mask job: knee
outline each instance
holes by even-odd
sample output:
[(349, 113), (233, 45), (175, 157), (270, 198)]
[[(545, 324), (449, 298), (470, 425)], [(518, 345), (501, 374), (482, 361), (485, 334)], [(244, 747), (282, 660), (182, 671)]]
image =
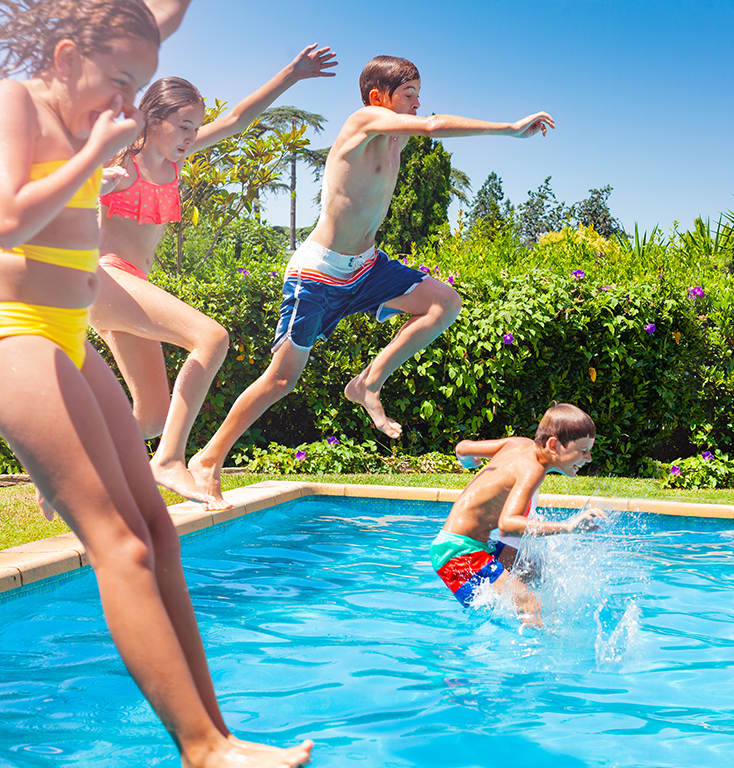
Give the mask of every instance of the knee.
[(90, 548), (89, 557), (92, 566), (99, 579), (112, 573), (120, 574), (127, 578), (136, 572), (145, 571), (153, 572), (155, 565), (154, 551), (151, 540), (137, 535), (126, 527), (120, 525), (121, 529), (110, 538), (111, 543), (103, 544), (98, 549)]
[(460, 313), (462, 306), (462, 302), (460, 296), (454, 289), (449, 286), (445, 286), (437, 298), (436, 305), (439, 312), (447, 326), (454, 322)]
[(199, 353), (207, 358), (210, 366), (214, 366), (218, 369), (225, 359), (229, 346), (230, 339), (227, 330), (217, 322), (209, 319), (207, 325), (198, 339), (196, 346)]
[(266, 372), (264, 376), (267, 388), (276, 395), (278, 400), (291, 392), (295, 387), (300, 377), (300, 372), (294, 372), (277, 370), (271, 367)]

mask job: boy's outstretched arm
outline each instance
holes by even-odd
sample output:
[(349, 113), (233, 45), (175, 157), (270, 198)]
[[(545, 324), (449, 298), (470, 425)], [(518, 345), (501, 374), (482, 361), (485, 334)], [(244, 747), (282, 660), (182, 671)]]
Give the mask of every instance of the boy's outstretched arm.
[(434, 139), (483, 135), (504, 135), (519, 138), (527, 138), (541, 132), (545, 137), (548, 127), (555, 128), (555, 122), (547, 112), (534, 113), (514, 122), (492, 122), (452, 115), (442, 114), (420, 117), (416, 115), (396, 113), (384, 107), (376, 106), (368, 106), (356, 113), (354, 117), (364, 123), (361, 127), (366, 134), (380, 134), (402, 136), (426, 136)]
[(317, 48), (317, 44), (312, 44), (299, 53), (293, 61), (265, 84), (243, 99), (229, 112), (222, 117), (201, 127), (189, 154), (210, 146), (216, 142), (245, 130), (271, 103), (297, 82), (304, 79), (320, 77), (333, 77), (336, 73), (327, 71), (339, 63), (333, 60), (336, 54), (330, 51), (329, 47)]
[(478, 441), (466, 440), (460, 441), (455, 448), (457, 459), (463, 466), (470, 469), (480, 467), (481, 463), (480, 459), (487, 458), (491, 458), (498, 453), (501, 448), (507, 443), (510, 438), (504, 438), (502, 439)]
[(146, 4), (150, 9), (158, 24), (161, 36), (161, 40), (164, 40), (177, 30), (189, 5), (192, 0), (146, 0)]

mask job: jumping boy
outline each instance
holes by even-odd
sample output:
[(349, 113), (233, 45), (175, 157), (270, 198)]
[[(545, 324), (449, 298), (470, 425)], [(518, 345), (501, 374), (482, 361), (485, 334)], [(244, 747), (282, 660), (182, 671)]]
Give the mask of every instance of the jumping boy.
[[(457, 458), (466, 467), (479, 467), (481, 457), (492, 461), (469, 483), (453, 506), (445, 524), (429, 548), (432, 566), (462, 605), (468, 606), (481, 586), (486, 583), (499, 593), (504, 589), (517, 554), (517, 548), (502, 543), (489, 541), (491, 531), (498, 527), (501, 534), (520, 536), (527, 531), (535, 535), (569, 533), (586, 526), (593, 526), (596, 520), (605, 516), (601, 510), (593, 509), (584, 511), (565, 521), (555, 522), (527, 518), (537, 501), (538, 490), (547, 473), (553, 469), (573, 478), (582, 466), (590, 462), (596, 431), (593, 420), (583, 411), (571, 404), (557, 404), (546, 411), (533, 439), (518, 437), (481, 441), (463, 440), (456, 447)], [(532, 616), (539, 616), (539, 605), (530, 591), (520, 581), (512, 580), (512, 596), (520, 612)]]
[(380, 55), (369, 62), (359, 77), (364, 107), (348, 118), (332, 147), (325, 166), (321, 215), (313, 233), (293, 255), (286, 269), (280, 317), (275, 336), (272, 361), (266, 371), (241, 394), (216, 434), (188, 465), (200, 489), (221, 500), (220, 472), (227, 455), (240, 435), (271, 406), (294, 388), (307, 362), (315, 340), (329, 337), (341, 318), (357, 312), (371, 312), (379, 322), (402, 312), (412, 315), (382, 352), (344, 388), (346, 398), (364, 407), (377, 428), (393, 439), (401, 436), (402, 426), (385, 415), (379, 392), (390, 374), (444, 331), (458, 316), (462, 303), (453, 288), (389, 258), (375, 247), (375, 235), (387, 212), (397, 180), (401, 151), (411, 135), (441, 138), (493, 134), (527, 138), (555, 126), (551, 117), (542, 111), (512, 123), (495, 123), (449, 115), (417, 116), (421, 83), (417, 68), (405, 59)]

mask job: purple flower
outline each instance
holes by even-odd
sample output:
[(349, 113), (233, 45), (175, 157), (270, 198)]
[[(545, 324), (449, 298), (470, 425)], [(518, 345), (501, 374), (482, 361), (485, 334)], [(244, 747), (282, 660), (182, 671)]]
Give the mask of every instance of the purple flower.
[(437, 276), (439, 273), (439, 267), (437, 264), (434, 268), (434, 272)]
[(270, 275), (274, 277), (278, 277), (278, 272), (276, 271), (272, 271), (271, 270)]
[(327, 443), (332, 446), (339, 444), (339, 439), (335, 436), (331, 436), (327, 438)]
[(245, 268), (237, 268), (237, 271), (244, 276), (250, 274), (248, 270)]
[(576, 280), (580, 280), (584, 278), (586, 273), (582, 270), (574, 270), (571, 272), (571, 276)]
[(298, 451), (297, 451), (295, 455), (295, 459), (299, 461), (306, 459), (306, 455), (305, 451), (300, 450)]
[(709, 451), (704, 451), (701, 455), (702, 459), (707, 460), (712, 459), (713, 457), (713, 453)]
[(504, 344), (508, 346), (513, 344), (514, 340), (514, 336), (510, 333), (508, 333), (503, 336), (503, 340)]
[(655, 324), (653, 323), (649, 323), (649, 324), (645, 326), (644, 330), (649, 334), (653, 334), (655, 332), (656, 328)]
[(604, 291), (606, 291), (611, 290), (612, 286), (608, 285), (606, 286), (601, 286), (600, 289)]
[(447, 282), (451, 285), (454, 285), (454, 277), (453, 275), (449, 275), (448, 280)]
[(676, 465), (672, 465), (670, 470), (670, 474), (675, 476), (680, 475), (681, 471), (680, 467)]
[(408, 260), (406, 256), (403, 260), (403, 264), (407, 266), (408, 264)]
[(690, 299), (694, 300), (699, 298), (703, 298), (705, 296), (705, 292), (703, 288), (699, 286), (693, 286), (688, 291), (688, 295)]
[(424, 265), (420, 265), (419, 270), (427, 274), (430, 273), (430, 268)]

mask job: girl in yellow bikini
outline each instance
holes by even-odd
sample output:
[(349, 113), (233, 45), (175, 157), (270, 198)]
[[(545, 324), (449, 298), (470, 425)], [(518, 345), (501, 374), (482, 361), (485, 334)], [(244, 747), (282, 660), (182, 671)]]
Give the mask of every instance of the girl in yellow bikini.
[[(126, 666), (171, 735), (187, 768), (293, 767), (308, 762), (311, 742), (286, 750), (240, 742), (230, 735), (219, 711), (181, 565), (178, 539), (149, 467), (145, 445), (122, 388), (97, 352), (85, 341), (86, 313), (100, 289), (96, 266), (99, 233), (95, 208), (102, 162), (136, 138), (144, 123), (133, 102), (137, 90), (146, 84), (156, 69), (160, 38), (157, 20), (142, 0), (3, 0), (0, 4), (0, 74), (27, 74), (29, 80), (0, 79), (0, 431), (46, 498), (81, 539), (95, 572), (109, 629)], [(187, 0), (150, 0), (153, 7), (183, 14)]]
[[(312, 44), (262, 87), (238, 103), (228, 114), (204, 126), (204, 99), (192, 84), (180, 78), (167, 77), (152, 84), (139, 104), (145, 120), (145, 130), (137, 142), (118, 157), (118, 185), (100, 198), (101, 246), (100, 295), (91, 310), (91, 324), (109, 346), (133, 397), (133, 410), (145, 437), (162, 436), (150, 466), (158, 483), (189, 499), (203, 502), (210, 508), (228, 506), (199, 489), (185, 464), (185, 449), (188, 436), (212, 381), (226, 354), (229, 340), (226, 330), (218, 323), (146, 280), (167, 223), (181, 220), (177, 174), (188, 156), (248, 127), (269, 104), (301, 79), (334, 75), (327, 70), (336, 65), (329, 50)], [(179, 373), (170, 396), (161, 342), (177, 345), (190, 352)]]

